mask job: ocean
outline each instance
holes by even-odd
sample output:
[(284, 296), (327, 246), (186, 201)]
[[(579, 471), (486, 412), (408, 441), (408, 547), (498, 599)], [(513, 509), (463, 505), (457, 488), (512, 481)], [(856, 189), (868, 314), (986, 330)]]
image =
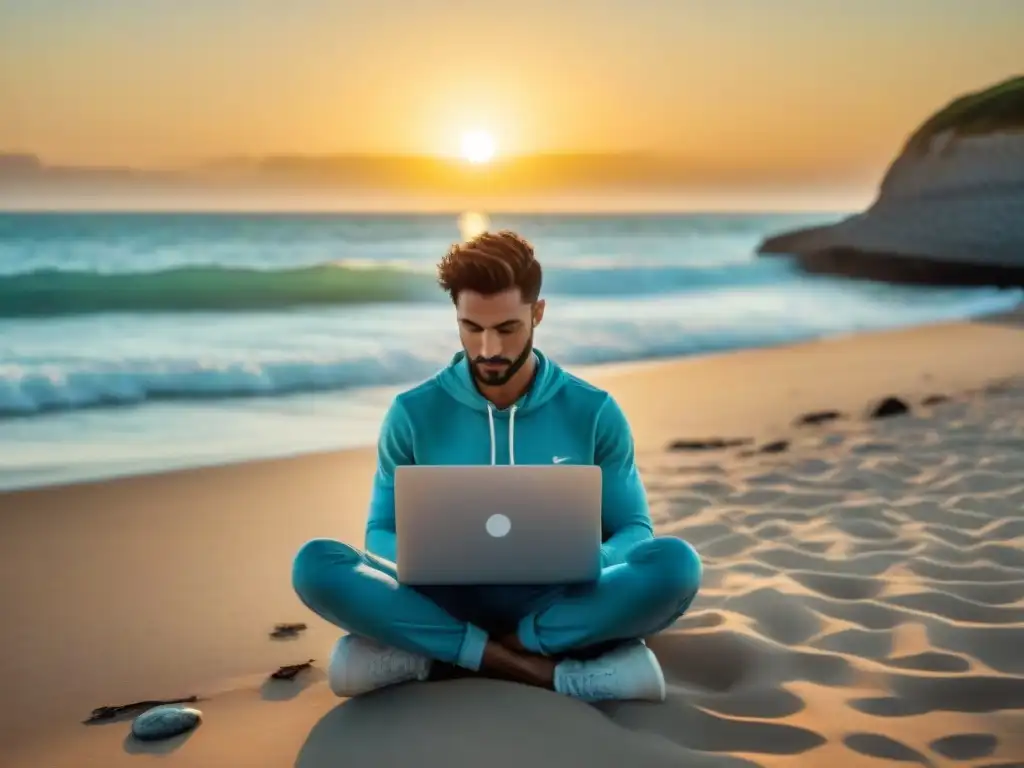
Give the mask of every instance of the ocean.
[(764, 236), (784, 229), (836, 220), (841, 214), (509, 215), (20, 214), (0, 214), (0, 488), (13, 488), (372, 444), (382, 415), (395, 391), (433, 374), (459, 348), (453, 308), (435, 282), (434, 267), (449, 245), (483, 227), (515, 229), (532, 241), (545, 269), (546, 318), (536, 335), (539, 348), (571, 369), (672, 356), (695, 355), (974, 316), (1013, 307), (1023, 298), (1017, 290), (910, 288), (803, 275), (785, 258), (758, 259), (753, 250)]

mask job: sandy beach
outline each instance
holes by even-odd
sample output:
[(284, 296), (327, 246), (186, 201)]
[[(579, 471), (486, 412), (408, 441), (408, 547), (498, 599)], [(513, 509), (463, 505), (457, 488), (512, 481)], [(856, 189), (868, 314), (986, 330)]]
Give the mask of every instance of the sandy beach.
[[(658, 530), (693, 542), (706, 564), (704, 588), (686, 617), (649, 643), (664, 665), (670, 695), (665, 703), (584, 704), (540, 689), (479, 679), (405, 685), (345, 702), (330, 695), (322, 667), (338, 631), (307, 612), (290, 589), (291, 556), (306, 539), (327, 535), (361, 545), (374, 454), (358, 450), (0, 494), (0, 670), (5, 687), (0, 725), (0, 767), (45, 768), (155, 764), (186, 767), (469, 766), (870, 766), (894, 763), (995, 768), (1024, 765), (1024, 398), (1024, 317), (1018, 313), (990, 319), (844, 337), (784, 347), (607, 369), (589, 378), (615, 395), (631, 420)], [(205, 721), (185, 737), (149, 746), (131, 739), (128, 719), (97, 725), (81, 724), (95, 706), (196, 695)], [(314, 659), (313, 667), (290, 682), (267, 680), (278, 666)], [(294, 639), (274, 640), (267, 635), (277, 622), (307, 622), (310, 628)], [(871, 410), (887, 397), (899, 398), (910, 412), (878, 420)]]

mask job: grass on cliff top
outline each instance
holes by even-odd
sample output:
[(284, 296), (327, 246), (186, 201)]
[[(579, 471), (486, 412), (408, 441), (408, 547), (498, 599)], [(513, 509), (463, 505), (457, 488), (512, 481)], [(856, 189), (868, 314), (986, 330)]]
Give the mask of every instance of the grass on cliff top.
[(1017, 76), (982, 90), (957, 98), (926, 121), (911, 137), (908, 143), (911, 148), (926, 149), (931, 139), (938, 134), (951, 129), (956, 135), (976, 135), (999, 131), (1024, 130), (1024, 76)]

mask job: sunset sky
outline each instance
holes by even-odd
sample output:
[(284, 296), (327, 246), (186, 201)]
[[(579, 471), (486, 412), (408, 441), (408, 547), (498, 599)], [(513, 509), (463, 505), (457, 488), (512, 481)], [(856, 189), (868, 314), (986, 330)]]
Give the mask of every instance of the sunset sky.
[(279, 153), (399, 153), (452, 154), (466, 129), (490, 131), (500, 153), (648, 150), (686, 157), (704, 166), (765, 172), (799, 169), (810, 175), (875, 173), (888, 162), (911, 129), (950, 98), (1024, 70), (1024, 0), (322, 0), (0, 0), (0, 152), (32, 152), (53, 163), (168, 166), (224, 156)]

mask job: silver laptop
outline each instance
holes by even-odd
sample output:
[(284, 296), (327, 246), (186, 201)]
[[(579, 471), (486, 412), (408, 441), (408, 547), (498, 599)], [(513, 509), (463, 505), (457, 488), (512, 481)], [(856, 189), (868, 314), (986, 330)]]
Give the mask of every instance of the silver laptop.
[(398, 581), (410, 585), (501, 584), (551, 584), (584, 582), (596, 579), (600, 572), (602, 469), (593, 465), (551, 465), (441, 466), (414, 465), (395, 468), (395, 501)]

